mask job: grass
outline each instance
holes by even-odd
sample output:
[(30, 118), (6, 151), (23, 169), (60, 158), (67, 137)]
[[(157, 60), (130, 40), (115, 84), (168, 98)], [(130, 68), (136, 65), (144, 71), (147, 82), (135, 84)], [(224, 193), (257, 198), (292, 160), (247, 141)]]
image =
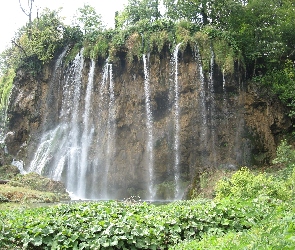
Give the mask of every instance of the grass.
[(0, 209), (24, 208), (35, 207), (37, 203), (53, 203), (58, 202), (64, 200), (69, 200), (70, 198), (64, 186), (61, 182), (57, 182), (44, 177), (39, 175), (35, 173), (31, 173), (24, 175), (20, 175), (18, 169), (14, 166), (7, 165), (3, 166), (0, 166), (0, 179), (10, 180), (7, 184), (0, 184)]
[[(6, 185), (1, 185), (1, 189), (0, 194), (3, 197), (7, 198), (9, 202), (16, 202), (29, 203), (27, 202), (34, 203), (43, 203), (56, 202), (60, 200), (60, 195), (49, 192), (34, 190), (24, 187), (17, 187), (11, 186), (8, 184), (4, 184)], [(1, 209), (1, 204), (0, 207)]]

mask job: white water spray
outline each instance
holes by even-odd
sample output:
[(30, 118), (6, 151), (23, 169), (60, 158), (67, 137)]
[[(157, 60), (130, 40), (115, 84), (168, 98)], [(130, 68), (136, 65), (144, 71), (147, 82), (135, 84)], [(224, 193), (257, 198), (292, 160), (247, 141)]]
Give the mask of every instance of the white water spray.
[(78, 172), (80, 177), (80, 180), (78, 184), (78, 196), (85, 197), (86, 195), (86, 174), (89, 163), (88, 160), (88, 153), (92, 140), (92, 136), (94, 131), (92, 127), (91, 127), (89, 123), (91, 113), (91, 106), (92, 94), (94, 77), (95, 67), (95, 62), (96, 61), (92, 60), (90, 69), (88, 77), (88, 82), (86, 90), (85, 100), (85, 104), (83, 122), (83, 126), (84, 128), (82, 136), (81, 145), (81, 159)]
[(210, 103), (209, 108), (211, 127), (211, 150), (213, 158), (213, 163), (215, 167), (217, 165), (216, 148), (215, 143), (216, 145), (215, 123), (215, 106), (214, 87), (214, 81), (213, 77), (214, 73), (214, 53), (212, 48), (211, 48), (210, 67), (210, 80), (208, 85), (209, 99), (209, 103)]
[(78, 193), (78, 187), (77, 183), (81, 180), (78, 171), (79, 167), (81, 150), (80, 145), (80, 140), (79, 111), (80, 107), (79, 107), (81, 95), (82, 77), (82, 72), (84, 63), (83, 54), (83, 48), (75, 58), (73, 63), (74, 67), (74, 71), (72, 76), (73, 78), (70, 77), (70, 81), (67, 87), (69, 87), (71, 91), (63, 91), (70, 96), (66, 96), (65, 100), (70, 100), (70, 106), (66, 108), (69, 108), (68, 113), (70, 116), (70, 129), (68, 137), (69, 143), (69, 149), (70, 153), (68, 157), (67, 183), (67, 188), (73, 192)]
[(109, 64), (109, 105), (108, 110), (107, 131), (107, 143), (106, 148), (107, 146), (106, 154), (105, 175), (104, 180), (105, 178), (104, 185), (103, 198), (108, 198), (108, 190), (111, 171), (112, 165), (115, 154), (115, 145), (116, 129), (116, 125), (115, 121), (116, 117), (115, 110), (115, 101), (114, 84), (113, 79), (112, 64)]
[(149, 175), (148, 185), (149, 197), (150, 200), (153, 200), (155, 195), (154, 184), (154, 171), (153, 166), (154, 162), (153, 149), (153, 121), (150, 97), (151, 99), (150, 88), (150, 83), (149, 74), (146, 55), (144, 53), (143, 57), (144, 71), (144, 88), (145, 98), (146, 120), (146, 124), (148, 136), (146, 145), (147, 153), (147, 160)]
[[(94, 164), (93, 174), (96, 178), (92, 182), (92, 193), (91, 197), (96, 198), (104, 199), (108, 199), (107, 194), (107, 178), (105, 169), (106, 157), (105, 151), (107, 140), (104, 136), (108, 136), (107, 131), (107, 123), (103, 117), (103, 113), (105, 109), (108, 109), (107, 104), (108, 106), (108, 95), (109, 97), (107, 86), (108, 88), (109, 70), (109, 65), (110, 64), (106, 63), (103, 69), (102, 78), (99, 89), (98, 108), (97, 119), (97, 123), (95, 128), (97, 133), (97, 140), (95, 146), (95, 151), (97, 155)], [(99, 194), (98, 194), (96, 190), (99, 190)]]
[(201, 118), (201, 130), (200, 139), (202, 144), (206, 146), (208, 139), (207, 111), (206, 108), (206, 100), (205, 81), (204, 73), (203, 69), (201, 56), (198, 47), (196, 47), (196, 55), (197, 63), (199, 71), (200, 86), (199, 89), (200, 102)]
[[(82, 71), (84, 63), (82, 54), (83, 50), (74, 58), (72, 65), (65, 74), (65, 78), (63, 80), (63, 98), (59, 120), (60, 120), (59, 125), (46, 132), (44, 132), (39, 145), (29, 167), (28, 172), (35, 172), (49, 177), (55, 180), (61, 180), (64, 168), (67, 164), (66, 174), (65, 176), (67, 189), (73, 192), (77, 193), (77, 184), (80, 180), (80, 176), (78, 174), (78, 170), (80, 162), (81, 147), (79, 115), (82, 78)], [(57, 79), (55, 75), (53, 79)]]
[(28, 172), (35, 172), (41, 175), (45, 170), (46, 166), (49, 164), (53, 157), (54, 152), (57, 144), (62, 145), (61, 141), (59, 141), (62, 129), (62, 126), (57, 126), (55, 129), (51, 130), (44, 134), (41, 140), (41, 142), (36, 152), (28, 170)]
[(18, 161), (14, 159), (13, 160), (11, 163), (11, 165), (15, 166), (19, 169), (20, 173), (20, 174), (24, 174), (28, 173), (24, 170), (23, 165), (24, 167), (23, 161), (19, 160), (21, 161)]
[(177, 199), (179, 198), (180, 188), (180, 151), (179, 146), (180, 142), (180, 134), (179, 136), (180, 130), (179, 118), (180, 116), (179, 97), (179, 93), (178, 72), (178, 54), (181, 43), (179, 43), (176, 47), (173, 54), (174, 68), (174, 120), (174, 124), (175, 128), (174, 135), (174, 152), (175, 156), (174, 163), (174, 171), (175, 191), (175, 198)]

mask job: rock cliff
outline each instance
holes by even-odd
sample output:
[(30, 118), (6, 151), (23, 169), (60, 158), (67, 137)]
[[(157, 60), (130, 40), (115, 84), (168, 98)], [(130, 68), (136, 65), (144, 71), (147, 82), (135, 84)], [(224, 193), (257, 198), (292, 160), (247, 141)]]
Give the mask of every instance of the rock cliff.
[(275, 149), (283, 132), (289, 129), (291, 124), (282, 106), (276, 101), (270, 102), (259, 96), (241, 76), (237, 67), (235, 74), (223, 74), (215, 64), (210, 65), (209, 72), (203, 71), (200, 57), (188, 47), (182, 52), (172, 54), (167, 50), (163, 50), (161, 54), (151, 54), (128, 63), (124, 53), (118, 56), (119, 60), (112, 64), (99, 60), (95, 61), (87, 60), (78, 55), (69, 65), (64, 65), (63, 60), (66, 50), (51, 64), (45, 66), (41, 75), (33, 78), (20, 69), (15, 79), (8, 111), (9, 120), (6, 141), (9, 153), (16, 158), (24, 161), (26, 170), (35, 171), (49, 177), (63, 181), (69, 190), (80, 197), (101, 199), (122, 198), (132, 195), (139, 195), (145, 199), (179, 199), (194, 176), (206, 168), (237, 168), (243, 165), (248, 166), (266, 164), (275, 156)]

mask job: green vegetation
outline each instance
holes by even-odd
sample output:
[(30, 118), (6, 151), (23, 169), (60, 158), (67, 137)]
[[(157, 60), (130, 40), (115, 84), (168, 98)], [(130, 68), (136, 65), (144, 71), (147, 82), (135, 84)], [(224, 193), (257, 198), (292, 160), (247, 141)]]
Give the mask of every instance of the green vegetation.
[(61, 182), (57, 182), (39, 175), (35, 173), (31, 173), (23, 175), (20, 175), (17, 167), (10, 165), (0, 166), (0, 180), (5, 180), (9, 182), (6, 184), (0, 184), (0, 209), (6, 209), (12, 207), (30, 207), (32, 203), (50, 203), (57, 202), (63, 200), (69, 200), (70, 198), (64, 186)]
[(6, 120), (6, 110), (7, 110), (10, 93), (13, 86), (13, 80), (15, 76), (15, 71), (11, 68), (7, 70), (6, 71), (1, 77), (0, 75), (0, 112), (1, 116), (0, 121), (2, 124), (5, 124)]
[(295, 168), (289, 164), (295, 151), (283, 141), (278, 150), (278, 156), (275, 161), (290, 170), (286, 176), (285, 168), (274, 174), (256, 173), (244, 167), (229, 178), (223, 179), (217, 182), (214, 199), (198, 199), (186, 201), (180, 201), (158, 206), (137, 200), (133, 198), (122, 202), (115, 201), (101, 202), (82, 202), (30, 209), (21, 208), (12, 210), (7, 209), (0, 211), (1, 220), (0, 249), (7, 249), (147, 249), (295, 249), (295, 219), (294, 214)]
[[(18, 203), (22, 205), (26, 203), (49, 203), (58, 202), (61, 200), (67, 200), (70, 198), (66, 195), (62, 195), (58, 193), (54, 193), (49, 191), (42, 191), (34, 190), (30, 188), (26, 187), (19, 187), (21, 186), (16, 187), (12, 185), (8, 184), (4, 184), (6, 185), (1, 185), (0, 197), (4, 198), (0, 204), (3, 202), (7, 202)], [(3, 207), (1, 206), (0, 206), (1, 209)]]
[(186, 241), (170, 249), (185, 250), (204, 250), (202, 249), (211, 250), (224, 250), (247, 249), (251, 250), (262, 249), (294, 249), (295, 243), (294, 237), (295, 231), (294, 207), (287, 208), (284, 212), (279, 210), (283, 208), (279, 204), (279, 209), (273, 210), (268, 219), (261, 220), (258, 225), (246, 231), (236, 232), (229, 232), (222, 236), (214, 235), (207, 235), (200, 241)]
[[(112, 201), (106, 202), (95, 202), (71, 204), (29, 210), (1, 211), (1, 217), (4, 223), (3, 229), (4, 233), (0, 237), (2, 247), (9, 247), (13, 246), (31, 249), (38, 246), (42, 249), (93, 249), (97, 248), (108, 249), (164, 249), (177, 244), (184, 240), (200, 239), (205, 236), (220, 236), (230, 232), (244, 232), (269, 219), (273, 215), (283, 211), (293, 211), (287, 203), (268, 197), (262, 196), (252, 200), (224, 199), (217, 201), (200, 200), (175, 202), (167, 205), (157, 206), (145, 203), (128, 203)], [(290, 228), (291, 234), (294, 229)]]
[(295, 172), (286, 180), (277, 180), (274, 176), (270, 176), (265, 173), (260, 173), (256, 175), (247, 168), (240, 168), (242, 169), (232, 175), (233, 176), (229, 179), (222, 180), (217, 183), (216, 190), (216, 199), (222, 199), (226, 197), (230, 197), (238, 199), (250, 199), (262, 195), (266, 195), (273, 198), (281, 200), (289, 200), (294, 194), (293, 186), (295, 183)]
[(11, 165), (2, 165), (4, 166), (0, 166), (0, 178), (3, 180), (10, 180), (12, 179), (20, 173), (19, 169), (15, 166)]
[[(85, 56), (95, 59), (101, 57), (116, 56), (118, 52), (130, 51), (130, 56), (140, 56), (145, 53), (155, 50), (160, 52), (164, 45), (172, 49), (178, 43), (182, 43), (183, 50), (189, 44), (193, 50), (196, 45), (202, 47), (201, 43), (205, 38), (205, 43), (214, 50), (216, 57), (216, 62), (222, 70), (233, 72), (232, 63), (238, 60), (244, 63), (247, 71), (251, 76), (255, 76), (258, 72), (267, 73), (290, 60), (294, 60), (294, 5), (292, 1), (259, 0), (251, 1), (234, 0), (222, 1), (199, 0), (195, 1), (177, 1), (177, 5), (174, 0), (165, 0), (164, 5), (166, 9), (166, 13), (160, 13), (158, 0), (149, 1), (145, 0), (130, 0), (123, 11), (116, 13), (115, 21), (116, 25), (114, 29), (106, 29), (102, 23), (100, 14), (97, 14), (93, 7), (86, 5), (78, 9), (73, 26), (64, 25), (58, 11), (45, 10), (40, 17), (22, 28), (16, 35), (10, 57), (17, 57), (15, 53), (21, 54), (17, 61), (21, 61), (32, 56), (44, 63), (48, 62), (60, 48), (68, 44), (83, 43), (85, 50)], [(205, 61), (208, 54), (201, 50), (202, 57)]]
[(7, 104), (10, 92), (13, 85), (12, 85), (14, 77), (15, 77), (15, 72), (11, 69), (9, 69), (5, 74), (1, 76), (0, 81), (0, 109), (4, 109)]

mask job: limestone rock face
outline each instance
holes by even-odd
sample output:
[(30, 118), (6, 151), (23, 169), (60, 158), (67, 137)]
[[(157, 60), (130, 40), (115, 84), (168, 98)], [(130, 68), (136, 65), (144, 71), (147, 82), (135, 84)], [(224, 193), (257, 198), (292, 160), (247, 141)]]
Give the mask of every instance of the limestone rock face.
[[(69, 190), (83, 197), (90, 198), (122, 198), (137, 194), (145, 198), (162, 199), (179, 198), (195, 174), (207, 168), (261, 164), (268, 163), (273, 157), (282, 132), (292, 126), (279, 103), (269, 103), (249, 91), (239, 73), (232, 75), (224, 75), (216, 66), (212, 66), (213, 72), (204, 72), (191, 51), (178, 52), (177, 62), (168, 52), (148, 55), (146, 73), (143, 61), (137, 59), (131, 64), (123, 57), (104, 71), (106, 63), (98, 60), (91, 76), (92, 61), (81, 59), (76, 66), (78, 59), (70, 65), (63, 65), (61, 56), (52, 64), (44, 67), (43, 75), (35, 79), (19, 71), (15, 80), (8, 113), (9, 119), (9, 133), (6, 138), (9, 153), (24, 161), (26, 170), (38, 171), (44, 175), (63, 181)], [(150, 109), (152, 129), (147, 127), (147, 100), (150, 100)], [(149, 84), (149, 98), (146, 97), (145, 86), (147, 79)], [(148, 149), (148, 138), (152, 138), (152, 151)], [(45, 149), (37, 151), (47, 143), (51, 145)], [(89, 91), (90, 77), (94, 81)], [(74, 73), (79, 69), (80, 74)]]

